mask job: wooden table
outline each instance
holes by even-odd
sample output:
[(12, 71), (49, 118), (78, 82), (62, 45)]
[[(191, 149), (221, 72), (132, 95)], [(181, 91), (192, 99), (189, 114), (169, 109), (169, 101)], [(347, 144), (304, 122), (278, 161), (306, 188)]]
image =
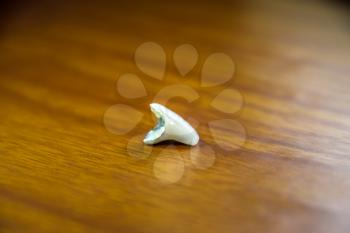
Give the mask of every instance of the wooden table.
[[(148, 232), (205, 232), (327, 233), (350, 232), (350, 34), (348, 6), (328, 1), (274, 1), (211, 2), (186, 2), (168, 3), (160, 1), (152, 3), (71, 1), (58, 1), (34, 3), (14, 2), (2, 7), (0, 33), (0, 232)], [(154, 125), (148, 105), (160, 91), (169, 85), (186, 85), (194, 88), (200, 99), (189, 103), (184, 98), (172, 98), (167, 105), (186, 118), (191, 117), (202, 138), (199, 146), (192, 148), (180, 144), (166, 143), (153, 147), (143, 146), (141, 135)], [(218, 52), (227, 54), (235, 63), (234, 78), (222, 85), (204, 88), (200, 86), (201, 70), (207, 57)], [(134, 58), (134, 51), (146, 41), (152, 41), (162, 46), (167, 60), (164, 79), (160, 80), (153, 79), (139, 69)], [(192, 70), (182, 78), (174, 65), (173, 52), (181, 44), (192, 44), (198, 52), (198, 61)], [(110, 128), (111, 121), (122, 127), (132, 119), (126, 110), (109, 118), (108, 109), (117, 104), (134, 108), (145, 115), (140, 125), (123, 135), (115, 135)], [(225, 88), (235, 88), (243, 97), (236, 102), (228, 102), (228, 107), (242, 104), (232, 116), (213, 110), (210, 102)], [(237, 127), (219, 128), (219, 136), (225, 132), (234, 135), (225, 138), (227, 145), (236, 145), (236, 150), (227, 150), (217, 145), (205, 123), (225, 118), (238, 122)], [(126, 99), (120, 92), (134, 94), (133, 85), (124, 88), (116, 87), (119, 78), (126, 73), (137, 74), (148, 94), (142, 99)], [(150, 62), (149, 66), (157, 69), (159, 64)]]

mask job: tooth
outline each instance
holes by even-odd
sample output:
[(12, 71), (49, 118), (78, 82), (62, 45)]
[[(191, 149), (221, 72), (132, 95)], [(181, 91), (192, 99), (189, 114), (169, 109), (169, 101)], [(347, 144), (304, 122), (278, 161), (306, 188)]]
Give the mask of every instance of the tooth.
[(168, 140), (172, 140), (193, 146), (197, 144), (199, 140), (199, 136), (193, 127), (180, 116), (174, 112), (164, 106), (160, 104), (155, 103), (151, 103), (150, 106), (151, 110), (157, 118), (157, 123), (155, 127), (147, 133), (143, 141), (146, 144), (155, 144), (164, 141)]

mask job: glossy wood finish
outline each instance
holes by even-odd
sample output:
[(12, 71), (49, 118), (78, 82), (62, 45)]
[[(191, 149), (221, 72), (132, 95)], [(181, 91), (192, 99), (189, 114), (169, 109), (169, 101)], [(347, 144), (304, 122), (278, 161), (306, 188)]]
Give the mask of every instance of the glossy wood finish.
[[(92, 3), (68, 1), (64, 3), (51, 2), (10, 4), (2, 16), (0, 49), (0, 232), (262, 232), (333, 232), (350, 232), (350, 47), (349, 12), (347, 8), (330, 2), (314, 1), (259, 1), (236, 3), (162, 3)], [(153, 125), (147, 105), (155, 93), (169, 84), (184, 83), (194, 86), (203, 99), (189, 109), (185, 100), (177, 99), (168, 104), (183, 114), (205, 121), (226, 117), (207, 108), (209, 102), (223, 87), (200, 89), (197, 82), (204, 59), (213, 52), (225, 52), (232, 57), (236, 65), (235, 78), (226, 85), (237, 89), (243, 94), (244, 106), (234, 117), (245, 127), (247, 137), (244, 146), (230, 153), (213, 146), (217, 157), (214, 166), (204, 170), (194, 169), (186, 154), (188, 147), (174, 145), (169, 149), (167, 143), (154, 148), (151, 156), (143, 160), (134, 160), (128, 155), (126, 145), (133, 135), (145, 132)], [(134, 64), (133, 55), (136, 47), (146, 41), (155, 41), (164, 47), (169, 63), (164, 81), (155, 81), (143, 74)], [(123, 103), (137, 108), (148, 115), (141, 126), (125, 136), (112, 135), (103, 125), (103, 117), (106, 110), (115, 103)], [(163, 184), (153, 175), (154, 163), (163, 149), (168, 157), (179, 151), (185, 160), (184, 176), (175, 184)], [(183, 81), (172, 64), (171, 54), (177, 46), (184, 43), (194, 44), (199, 53), (199, 63), (189, 75), (190, 79)], [(129, 72), (140, 75), (150, 95), (142, 100), (125, 100), (116, 91), (116, 82), (120, 74)], [(199, 132), (205, 138), (208, 132), (199, 127)], [(123, 121), (127, 116), (121, 114), (117, 120)]]

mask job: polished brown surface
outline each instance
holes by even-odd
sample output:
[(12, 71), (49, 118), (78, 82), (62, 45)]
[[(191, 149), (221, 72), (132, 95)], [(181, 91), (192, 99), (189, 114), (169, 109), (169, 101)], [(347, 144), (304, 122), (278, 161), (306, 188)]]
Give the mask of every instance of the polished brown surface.
[[(8, 4), (3, 10), (0, 32), (0, 232), (204, 232), (264, 232), (269, 233), (350, 232), (350, 44), (349, 9), (345, 6), (325, 1), (243, 1), (239, 3), (162, 3), (89, 3), (53, 2)], [(189, 109), (185, 100), (176, 99), (168, 104), (177, 111), (203, 121), (228, 117), (210, 110), (208, 103), (223, 87), (201, 89), (198, 84), (200, 69), (206, 57), (213, 52), (223, 52), (231, 56), (236, 65), (235, 77), (227, 85), (240, 91), (244, 101), (242, 108), (233, 117), (244, 126), (246, 141), (237, 151), (229, 152), (212, 146), (216, 156), (215, 165), (203, 170), (194, 168), (186, 154), (189, 149), (184, 146), (163, 144), (154, 148), (151, 155), (144, 160), (129, 157), (126, 144), (134, 135), (145, 132), (152, 126), (148, 105), (157, 91), (170, 84), (183, 83), (194, 86), (202, 98)], [(145, 41), (155, 41), (165, 49), (168, 60), (165, 80), (156, 81), (141, 72), (134, 64), (134, 50)], [(129, 104), (146, 114), (146, 118), (138, 128), (124, 136), (113, 135), (103, 125), (105, 110), (117, 103)], [(175, 48), (184, 43), (194, 44), (199, 54), (199, 62), (186, 80), (182, 80), (175, 69), (171, 57)], [(164, 184), (155, 175), (154, 168), (161, 165), (156, 158), (172, 158), (172, 153), (180, 153), (185, 162), (184, 173), (178, 183)], [(130, 72), (140, 76), (149, 94), (144, 100), (126, 100), (117, 93), (116, 82), (121, 74)], [(209, 132), (199, 126), (199, 132), (205, 140)], [(128, 117), (120, 113), (116, 120), (124, 121)], [(145, 151), (139, 149), (141, 158)], [(232, 143), (239, 139), (231, 137)]]

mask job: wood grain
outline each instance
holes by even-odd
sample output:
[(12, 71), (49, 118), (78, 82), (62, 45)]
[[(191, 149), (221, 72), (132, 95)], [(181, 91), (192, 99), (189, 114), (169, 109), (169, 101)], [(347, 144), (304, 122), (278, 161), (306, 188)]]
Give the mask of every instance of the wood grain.
[[(0, 122), (0, 232), (254, 232), (322, 232), (343, 233), (350, 231), (350, 46), (349, 9), (345, 6), (325, 1), (277, 1), (209, 2), (141, 2), (137, 3), (77, 1), (53, 2), (13, 2), (3, 9), (0, 39)], [(129, 157), (127, 146), (131, 137), (146, 132), (153, 124), (148, 105), (158, 91), (171, 84), (192, 85), (202, 98), (190, 104), (182, 98), (171, 100), (168, 105), (182, 114), (204, 122), (229, 116), (209, 108), (210, 101), (225, 87), (234, 87), (243, 95), (243, 108), (232, 116), (245, 127), (245, 144), (231, 153), (216, 147), (206, 127), (198, 127), (199, 132), (215, 152), (215, 164), (206, 170), (195, 169), (188, 156), (189, 148), (178, 144), (164, 144), (154, 147), (149, 157), (140, 160)], [(224, 52), (234, 60), (236, 66), (235, 77), (223, 87), (199, 88), (200, 71), (206, 57), (214, 52)], [(164, 48), (168, 61), (164, 80), (155, 80), (142, 73), (133, 62), (134, 51), (142, 42), (155, 41)], [(103, 125), (104, 114), (109, 107), (120, 102), (138, 109), (146, 115), (142, 124), (127, 135), (119, 136), (110, 133)], [(170, 158), (178, 152), (184, 160), (184, 175), (175, 184), (164, 184), (154, 176), (154, 165), (158, 158)], [(177, 46), (186, 43), (194, 45), (199, 54), (199, 62), (184, 80), (173, 66), (172, 53)], [(122, 73), (136, 73), (145, 85), (148, 96), (140, 100), (127, 100), (117, 93), (116, 82)], [(131, 146), (141, 157), (145, 155), (144, 149)], [(121, 114), (115, 120), (122, 122), (129, 117)], [(237, 137), (232, 137), (230, 142), (236, 143)]]

